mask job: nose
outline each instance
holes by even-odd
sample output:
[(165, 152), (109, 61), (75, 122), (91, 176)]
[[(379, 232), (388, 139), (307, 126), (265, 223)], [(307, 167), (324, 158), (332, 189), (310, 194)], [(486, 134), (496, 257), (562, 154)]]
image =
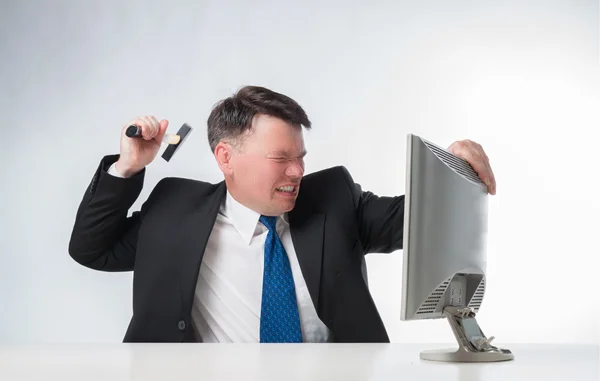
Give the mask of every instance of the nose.
[(304, 164), (302, 159), (294, 159), (296, 160), (292, 160), (286, 169), (286, 173), (285, 171), (286, 176), (293, 178), (300, 178), (303, 176), (304, 170)]

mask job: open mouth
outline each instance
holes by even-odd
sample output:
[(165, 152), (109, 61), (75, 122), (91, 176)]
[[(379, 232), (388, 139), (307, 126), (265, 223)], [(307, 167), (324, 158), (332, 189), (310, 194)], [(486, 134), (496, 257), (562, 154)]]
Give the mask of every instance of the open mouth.
[(295, 194), (297, 191), (298, 187), (296, 186), (282, 186), (284, 187), (280, 187), (276, 188), (276, 191), (286, 194)]

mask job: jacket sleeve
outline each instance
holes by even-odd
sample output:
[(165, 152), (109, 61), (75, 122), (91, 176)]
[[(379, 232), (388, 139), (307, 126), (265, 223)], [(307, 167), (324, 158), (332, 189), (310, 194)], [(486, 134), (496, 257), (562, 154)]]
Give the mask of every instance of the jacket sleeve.
[(107, 169), (118, 159), (118, 155), (109, 155), (102, 159), (88, 187), (85, 192), (78, 208), (68, 247), (69, 254), (77, 263), (92, 269), (106, 271), (132, 271), (134, 266), (138, 231), (143, 210), (133, 212), (131, 216), (127, 217), (129, 210), (141, 192), (143, 185), (145, 169), (131, 178), (121, 178), (113, 176), (107, 173)]
[(359, 228), (359, 234), (361, 243), (365, 254), (372, 253), (390, 253), (403, 248), (404, 210), (405, 195), (393, 197), (378, 196), (369, 191), (363, 191), (361, 185), (354, 182), (348, 170), (342, 166), (345, 180), (351, 192)]

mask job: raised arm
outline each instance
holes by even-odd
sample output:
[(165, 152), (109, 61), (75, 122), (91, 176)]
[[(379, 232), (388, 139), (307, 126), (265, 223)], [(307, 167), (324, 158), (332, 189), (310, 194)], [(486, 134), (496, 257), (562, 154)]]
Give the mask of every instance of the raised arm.
[[(92, 269), (108, 271), (133, 271), (135, 260), (138, 229), (146, 206), (150, 204), (151, 196), (141, 209), (128, 217), (129, 210), (142, 190), (146, 166), (153, 161), (157, 154), (168, 124), (167, 120), (159, 121), (152, 116), (135, 118), (121, 128), (120, 155), (105, 156), (100, 163), (79, 205), (69, 243), (69, 254), (77, 262)], [(130, 138), (124, 133), (129, 125), (136, 125), (142, 129), (142, 138)]]
[(128, 271), (133, 269), (135, 258), (137, 235), (141, 213), (137, 211), (127, 218), (129, 210), (139, 195), (142, 189), (145, 170), (130, 178), (119, 178), (107, 173), (108, 168), (116, 161), (117, 156), (106, 156), (100, 163), (80, 203), (76, 216), (69, 243), (69, 254), (77, 262), (92, 269), (108, 271)]
[(359, 225), (359, 231), (361, 243), (364, 250), (364, 254), (371, 253), (389, 253), (403, 248), (404, 206), (404, 195), (393, 197), (378, 196), (369, 191), (363, 191), (361, 185), (354, 182), (349, 172), (344, 167), (344, 177), (348, 186), (351, 191)]

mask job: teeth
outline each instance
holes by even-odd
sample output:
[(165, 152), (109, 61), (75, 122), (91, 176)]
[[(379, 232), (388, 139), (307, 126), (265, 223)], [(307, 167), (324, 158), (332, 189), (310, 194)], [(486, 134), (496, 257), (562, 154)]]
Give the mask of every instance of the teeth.
[(288, 192), (293, 192), (295, 187), (293, 186), (286, 186), (284, 187), (275, 188), (279, 191)]

